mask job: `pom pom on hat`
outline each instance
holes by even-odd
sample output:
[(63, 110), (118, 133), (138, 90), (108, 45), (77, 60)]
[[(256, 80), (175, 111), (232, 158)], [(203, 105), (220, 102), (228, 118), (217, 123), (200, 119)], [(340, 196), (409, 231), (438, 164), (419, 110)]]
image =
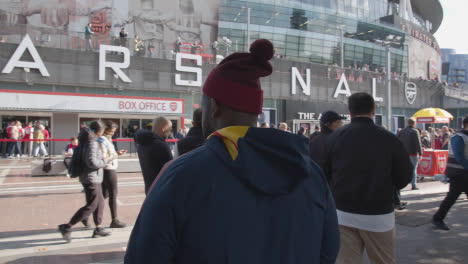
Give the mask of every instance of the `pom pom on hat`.
[(203, 93), (223, 104), (239, 111), (249, 113), (258, 114), (262, 113), (263, 99), (263, 90), (262, 92), (259, 78), (271, 75), (272, 71), (272, 65), (268, 62), (274, 56), (274, 48), (272, 43), (265, 39), (260, 39), (251, 44), (250, 53), (234, 53), (227, 57), (211, 71), (203, 87)]
[(249, 50), (252, 56), (258, 60), (261, 60), (262, 62), (271, 60), (275, 52), (274, 51), (273, 44), (269, 41), (265, 39), (259, 39), (252, 43)]

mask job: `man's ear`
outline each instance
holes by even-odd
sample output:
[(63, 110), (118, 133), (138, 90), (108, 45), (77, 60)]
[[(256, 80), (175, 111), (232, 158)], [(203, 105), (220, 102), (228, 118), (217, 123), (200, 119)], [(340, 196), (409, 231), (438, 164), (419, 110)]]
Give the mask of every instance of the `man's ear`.
[(210, 97), (211, 103), (211, 105), (210, 103), (212, 109), (211, 110), (212, 115), (211, 118), (215, 118), (220, 116), (221, 112), (221, 108), (220, 105), (215, 99), (211, 98)]

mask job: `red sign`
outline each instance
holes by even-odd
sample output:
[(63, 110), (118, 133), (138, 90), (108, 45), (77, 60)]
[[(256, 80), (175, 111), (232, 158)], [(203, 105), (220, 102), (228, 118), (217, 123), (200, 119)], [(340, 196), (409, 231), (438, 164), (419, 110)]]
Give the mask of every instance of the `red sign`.
[(448, 150), (424, 150), (423, 155), (419, 164), (417, 171), (418, 175), (433, 177), (437, 175), (444, 175), (446, 170), (448, 157)]
[(418, 117), (417, 120), (418, 123), (450, 123), (450, 118), (446, 117)]

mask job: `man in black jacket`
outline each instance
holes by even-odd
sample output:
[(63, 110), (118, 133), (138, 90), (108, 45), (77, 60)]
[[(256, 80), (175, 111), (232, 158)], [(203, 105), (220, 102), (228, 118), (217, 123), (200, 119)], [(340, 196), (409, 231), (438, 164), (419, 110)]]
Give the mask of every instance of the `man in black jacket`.
[(172, 129), (172, 123), (166, 117), (156, 117), (152, 123), (152, 131), (148, 130), (138, 130), (135, 135), (135, 141), (137, 145), (137, 149), (140, 165), (141, 167), (145, 185), (145, 194), (148, 194), (153, 182), (164, 165), (173, 158), (169, 147), (165, 140), (169, 137)]
[(398, 137), (403, 144), (409, 155), (414, 168), (413, 172), (413, 176), (411, 184), (412, 184), (412, 190), (417, 190), (416, 184), (417, 174), (417, 169), (419, 161), (420, 156), (422, 156), (422, 152), (421, 137), (419, 132), (416, 128), (416, 121), (413, 117), (407, 120), (408, 126), (399, 133)]
[(395, 263), (395, 218), (393, 204), (393, 188), (403, 189), (411, 180), (413, 168), (408, 155), (402, 144), (394, 134), (374, 124), (375, 103), (373, 97), (366, 93), (355, 93), (348, 100), (349, 109), (352, 119), (351, 124), (336, 131), (327, 139), (327, 158), (325, 169), (336, 204), (341, 237), (341, 247), (337, 263), (362, 263), (363, 250), (365, 249), (372, 263)]
[(327, 139), (332, 132), (342, 127), (343, 123), (342, 120), (346, 118), (341, 116), (337, 113), (333, 111), (327, 111), (322, 114), (320, 119), (321, 131), (313, 133), (310, 137), (309, 145), (311, 158), (323, 169), (325, 164), (326, 158), (326, 145)]
[(204, 138), (201, 125), (202, 117), (202, 109), (196, 109), (193, 114), (193, 119), (192, 123), (193, 127), (189, 131), (186, 137), (180, 140), (177, 144), (178, 155), (180, 156), (189, 152), (203, 145), (205, 141), (205, 136)]

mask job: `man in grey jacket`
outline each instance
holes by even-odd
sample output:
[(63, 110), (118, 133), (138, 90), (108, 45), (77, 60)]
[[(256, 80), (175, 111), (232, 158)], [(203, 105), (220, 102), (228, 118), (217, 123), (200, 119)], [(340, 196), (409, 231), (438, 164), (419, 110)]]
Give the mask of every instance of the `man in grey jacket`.
[(403, 144), (409, 155), (414, 168), (412, 182), (411, 181), (412, 186), (412, 190), (418, 190), (416, 185), (417, 175), (417, 170), (419, 162), (420, 157), (422, 156), (422, 152), (421, 137), (419, 132), (416, 128), (416, 121), (413, 117), (407, 120), (408, 126), (399, 133), (398, 137)]

